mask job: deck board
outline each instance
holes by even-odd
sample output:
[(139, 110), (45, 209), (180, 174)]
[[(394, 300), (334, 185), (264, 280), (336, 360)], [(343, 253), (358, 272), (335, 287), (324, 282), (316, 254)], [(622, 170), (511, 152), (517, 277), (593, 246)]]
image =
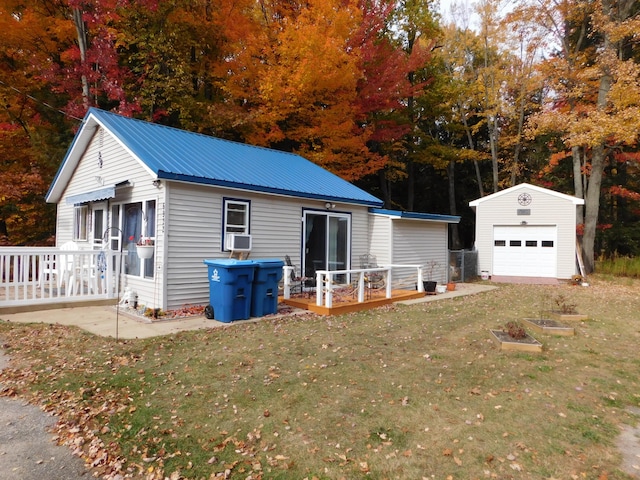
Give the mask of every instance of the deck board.
[(293, 307), (302, 309), (322, 315), (336, 315), (355, 312), (375, 308), (396, 302), (424, 297), (426, 293), (413, 290), (393, 290), (390, 298), (386, 298), (383, 292), (376, 292), (372, 293), (370, 298), (366, 298), (362, 303), (358, 302), (356, 298), (344, 297), (338, 300), (334, 298), (333, 303), (333, 307), (320, 306), (316, 305), (316, 298), (312, 292), (310, 297), (299, 297), (287, 299), (280, 298), (281, 302)]

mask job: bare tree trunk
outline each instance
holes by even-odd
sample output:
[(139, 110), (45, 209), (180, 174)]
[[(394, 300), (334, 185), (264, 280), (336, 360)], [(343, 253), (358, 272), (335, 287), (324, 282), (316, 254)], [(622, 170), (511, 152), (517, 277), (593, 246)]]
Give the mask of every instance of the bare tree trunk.
[[(606, 155), (606, 146), (602, 143), (594, 148), (592, 153), (591, 170), (586, 192), (585, 207), (585, 225), (583, 239), (583, 246), (585, 270), (588, 274), (594, 271), (595, 261), (595, 236), (598, 218), (603, 170), (604, 170)], [(601, 75), (597, 103), (599, 109), (606, 109), (606, 100), (611, 87), (612, 78), (609, 73), (605, 72)], [(605, 38), (605, 49), (608, 45), (608, 39)]]
[(415, 193), (415, 169), (414, 164), (412, 160), (407, 160), (407, 204), (406, 211), (413, 211), (414, 207)]
[(585, 203), (585, 223), (583, 241), (584, 263), (586, 272), (591, 274), (594, 270), (595, 262), (595, 254), (594, 250), (595, 242), (595, 236), (599, 210), (602, 178), (606, 155), (604, 145), (599, 145), (593, 149), (591, 166), (592, 167), (587, 189)]
[(493, 189), (494, 193), (498, 191), (499, 182), (498, 169), (497, 144), (497, 133), (496, 116), (488, 120), (489, 130), (489, 136), (491, 153), (492, 163)]
[[(78, 8), (73, 8), (73, 21), (76, 29), (80, 54), (81, 65), (84, 69), (86, 62), (88, 46), (88, 42), (86, 29), (86, 25), (82, 18), (83, 12)], [(91, 103), (90, 100), (90, 88), (87, 76), (83, 73), (81, 76), (83, 103), (85, 109), (88, 109)]]
[[(462, 120), (465, 130), (470, 150), (475, 150), (475, 147), (472, 135), (465, 114), (461, 114)], [(476, 175), (476, 180), (478, 185), (479, 191), (479, 197), (484, 197), (484, 192), (480, 170), (478, 161), (474, 159), (473, 162)], [(461, 105), (458, 105), (459, 109), (462, 111)]]
[(511, 186), (515, 186), (517, 179), (519, 160), (520, 153), (522, 149), (522, 132), (524, 127), (525, 113), (525, 97), (524, 88), (522, 88), (520, 105), (519, 109), (519, 113), (517, 135), (517, 141), (514, 149), (513, 162), (511, 169)]
[[(457, 215), (455, 188), (455, 161), (450, 160), (447, 168), (448, 184), (449, 210), (451, 215)], [(458, 250), (461, 248), (461, 244), (459, 234), (458, 224), (451, 224), (451, 249)]]
[(384, 169), (378, 173), (379, 178), (379, 182), (381, 190), (383, 196), (384, 208), (390, 209), (392, 205), (391, 194), (388, 182), (385, 173)]
[[(572, 147), (573, 171), (575, 197), (583, 199), (584, 197), (584, 191), (582, 179), (582, 164), (581, 151), (579, 147), (576, 146)], [(578, 205), (577, 207), (576, 224), (584, 224), (584, 205)]]

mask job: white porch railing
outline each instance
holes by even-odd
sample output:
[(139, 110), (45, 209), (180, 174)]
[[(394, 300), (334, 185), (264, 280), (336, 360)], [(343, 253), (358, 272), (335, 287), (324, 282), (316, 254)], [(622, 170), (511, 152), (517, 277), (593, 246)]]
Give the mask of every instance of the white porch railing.
[(106, 250), (65, 250), (49, 247), (0, 247), (0, 307), (113, 298), (118, 298), (122, 253)]
[[(334, 282), (337, 275), (349, 275), (357, 277), (357, 281), (350, 282), (356, 285), (357, 301), (362, 304), (365, 300), (365, 296), (368, 286), (365, 280), (368, 274), (377, 273), (384, 276), (385, 284), (385, 294), (386, 298), (391, 298), (392, 294), (392, 282), (394, 270), (407, 269), (415, 270), (415, 281), (419, 292), (424, 292), (423, 277), (423, 265), (388, 265), (373, 268), (342, 270), (320, 270), (316, 271), (316, 305), (331, 308), (333, 307), (333, 291), (337, 288), (343, 288), (344, 284)], [(285, 299), (289, 299), (292, 285), (291, 278), (294, 267), (288, 266), (284, 266), (283, 282), (283, 294)], [(413, 280), (406, 283), (412, 284)]]

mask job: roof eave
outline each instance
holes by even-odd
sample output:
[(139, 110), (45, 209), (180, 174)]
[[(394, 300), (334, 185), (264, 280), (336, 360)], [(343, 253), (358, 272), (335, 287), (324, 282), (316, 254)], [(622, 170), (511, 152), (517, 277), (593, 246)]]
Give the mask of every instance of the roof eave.
[(359, 205), (369, 207), (377, 207), (382, 205), (383, 201), (378, 201), (345, 197), (335, 196), (305, 192), (294, 191), (273, 187), (258, 185), (247, 184), (239, 182), (234, 182), (210, 178), (198, 177), (159, 170), (157, 174), (159, 179), (178, 181), (189, 183), (222, 187), (264, 193), (276, 194), (290, 197), (301, 198), (316, 200), (338, 202)]
[(415, 212), (409, 212), (385, 209), (371, 208), (370, 211), (371, 214), (385, 216), (393, 220), (403, 219), (427, 221), (437, 223), (458, 224), (462, 220), (460, 216), (436, 214), (432, 214)]
[(82, 154), (85, 150), (91, 140), (93, 131), (97, 126), (96, 118), (92, 118), (91, 109), (82, 121), (82, 125), (80, 129), (76, 134), (53, 180), (45, 197), (46, 203), (58, 203), (60, 200), (65, 189)]

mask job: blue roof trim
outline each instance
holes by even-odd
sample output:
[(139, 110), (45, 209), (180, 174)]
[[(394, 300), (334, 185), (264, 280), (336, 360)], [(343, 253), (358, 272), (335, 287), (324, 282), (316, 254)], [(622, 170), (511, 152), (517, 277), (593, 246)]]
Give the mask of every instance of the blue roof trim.
[(130, 118), (91, 107), (84, 122), (92, 117), (107, 129), (159, 178), (211, 185), (225, 186), (258, 192), (275, 193), (297, 197), (337, 201), (373, 207), (383, 206), (383, 202), (377, 198), (327, 170), (296, 154), (231, 141)]
[(433, 221), (451, 223), (459, 223), (461, 218), (460, 216), (447, 215), (413, 212), (409, 212), (376, 208), (370, 208), (369, 211), (371, 213), (406, 219), (428, 220)]

